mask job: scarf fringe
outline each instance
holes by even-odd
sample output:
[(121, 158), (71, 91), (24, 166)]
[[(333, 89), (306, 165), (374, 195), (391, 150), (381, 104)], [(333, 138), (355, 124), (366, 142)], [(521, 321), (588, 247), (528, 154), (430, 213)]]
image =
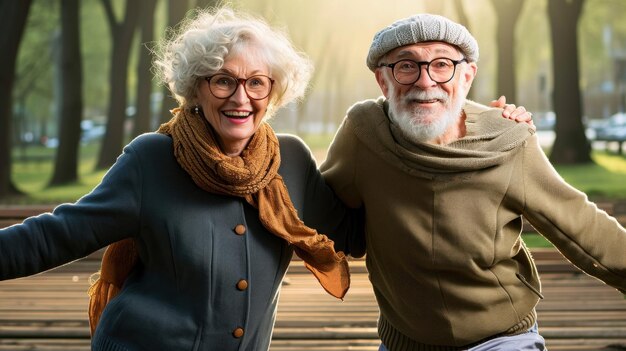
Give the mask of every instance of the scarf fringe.
[(90, 335), (93, 336), (100, 319), (102, 312), (109, 301), (119, 293), (120, 289), (116, 286), (108, 282), (103, 281), (102, 279), (99, 279), (89, 288), (88, 293), (90, 297), (88, 313), (89, 315)]
[[(101, 269), (95, 274), (90, 277), (92, 284), (87, 292), (90, 297), (88, 314), (91, 334), (93, 336), (102, 313), (108, 302), (114, 298), (120, 291), (126, 279), (137, 263), (138, 259), (138, 253), (133, 239), (125, 239), (108, 246), (103, 255), (101, 265)], [(97, 274), (97, 278), (93, 279)]]

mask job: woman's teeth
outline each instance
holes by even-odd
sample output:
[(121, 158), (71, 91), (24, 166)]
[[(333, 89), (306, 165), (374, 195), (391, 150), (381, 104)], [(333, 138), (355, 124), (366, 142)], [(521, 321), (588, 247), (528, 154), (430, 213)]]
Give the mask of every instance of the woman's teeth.
[(241, 119), (246, 118), (252, 113), (250, 112), (231, 111), (225, 111), (224, 114), (225, 115), (230, 118), (237, 118)]

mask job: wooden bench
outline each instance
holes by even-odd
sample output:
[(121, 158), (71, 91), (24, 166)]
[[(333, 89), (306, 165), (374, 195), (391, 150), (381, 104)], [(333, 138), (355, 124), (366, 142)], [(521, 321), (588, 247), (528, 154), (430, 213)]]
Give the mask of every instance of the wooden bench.
[[(379, 342), (376, 332), (378, 310), (363, 260), (352, 260), (352, 286), (343, 303), (325, 294), (299, 260), (293, 260), (282, 291), (271, 351), (316, 350), (320, 351), (343, 350), (376, 350)], [(98, 268), (98, 261), (82, 260), (39, 275), (0, 283), (0, 350), (89, 350), (89, 336), (87, 318), (87, 291), (89, 275)], [(547, 341), (550, 350), (624, 350), (626, 346), (626, 299), (615, 290), (577, 271), (554, 250), (538, 250), (533, 252), (542, 276), (544, 298), (538, 306), (540, 329)]]
[[(87, 258), (32, 277), (0, 282), (0, 351), (38, 350), (43, 351), (86, 351), (90, 349), (87, 315), (89, 276), (100, 267), (97, 259)], [(368, 278), (364, 260), (351, 260), (352, 286), (343, 303), (327, 295), (298, 259), (293, 259), (281, 294), (271, 351), (332, 351), (347, 350), (376, 351), (380, 342), (376, 333), (377, 305)], [(580, 272), (553, 249), (535, 249), (533, 254), (542, 278), (544, 299), (538, 305), (540, 331), (546, 339), (549, 350), (573, 350), (580, 351), (603, 350), (626, 350), (626, 299), (619, 292)]]

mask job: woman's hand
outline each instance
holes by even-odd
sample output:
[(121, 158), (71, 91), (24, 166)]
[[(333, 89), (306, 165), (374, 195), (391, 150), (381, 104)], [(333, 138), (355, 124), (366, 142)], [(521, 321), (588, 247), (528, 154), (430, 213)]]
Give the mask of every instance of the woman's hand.
[(525, 122), (529, 124), (533, 129), (537, 129), (536, 128), (532, 120), (532, 113), (528, 112), (523, 106), (516, 107), (516, 105), (512, 104), (506, 104), (506, 96), (501, 96), (497, 100), (493, 100), (490, 104), (491, 107), (503, 108), (502, 117), (506, 118), (511, 119), (517, 122)]

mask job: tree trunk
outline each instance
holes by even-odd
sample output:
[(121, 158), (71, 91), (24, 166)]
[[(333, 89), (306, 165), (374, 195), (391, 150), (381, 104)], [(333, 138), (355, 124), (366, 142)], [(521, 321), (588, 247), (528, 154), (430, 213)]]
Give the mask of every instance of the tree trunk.
[[(189, 0), (168, 0), (168, 28), (175, 28), (184, 17), (189, 8)], [(167, 86), (162, 87), (163, 96), (159, 118), (160, 123), (164, 123), (170, 120), (172, 116), (170, 110), (177, 107), (177, 103), (172, 94)]]
[(582, 103), (579, 82), (578, 45), (578, 23), (582, 10), (584, 0), (549, 0), (548, 5), (548, 11), (550, 22), (552, 43), (554, 82), (553, 105), (557, 117), (555, 127), (556, 138), (550, 156), (550, 161), (556, 164), (570, 164), (591, 162), (591, 147), (585, 135), (582, 119)]
[(0, 2), (0, 46), (2, 49), (2, 55), (0, 55), (0, 199), (11, 195), (20, 194), (11, 179), (11, 174), (12, 126), (13, 113), (12, 94), (14, 83), (16, 67), (16, 61), (29, 10), (31, 5), (31, 0), (9, 1)]
[(152, 122), (151, 100), (152, 82), (150, 69), (151, 65), (151, 60), (150, 51), (146, 46), (154, 40), (154, 19), (156, 4), (157, 0), (143, 0), (141, 3), (141, 22), (140, 26), (141, 32), (141, 42), (137, 72), (138, 72), (137, 83), (136, 112), (134, 122), (133, 137), (153, 129)]
[(118, 23), (113, 12), (111, 0), (101, 0), (104, 6), (111, 31), (112, 42), (111, 69), (109, 79), (110, 90), (107, 125), (96, 168), (99, 170), (108, 168), (114, 163), (121, 150), (124, 140), (124, 125), (126, 120), (127, 90), (127, 74), (130, 52), (130, 48), (138, 20), (139, 12), (139, 2), (135, 0), (127, 0), (125, 4), (124, 18), (122, 22)]
[(506, 95), (508, 102), (516, 102), (515, 52), (514, 54), (515, 30), (524, 1), (522, 0), (491, 0), (496, 12), (497, 25), (496, 34), (496, 41), (498, 53), (497, 86), (496, 98), (501, 95)]
[(58, 185), (78, 181), (78, 163), (83, 103), (82, 98), (82, 60), (80, 50), (80, 37), (79, 24), (80, 0), (61, 0), (61, 35), (60, 56), (58, 61), (61, 84), (58, 113), (59, 129), (59, 145), (57, 149), (53, 175), (49, 185)]

